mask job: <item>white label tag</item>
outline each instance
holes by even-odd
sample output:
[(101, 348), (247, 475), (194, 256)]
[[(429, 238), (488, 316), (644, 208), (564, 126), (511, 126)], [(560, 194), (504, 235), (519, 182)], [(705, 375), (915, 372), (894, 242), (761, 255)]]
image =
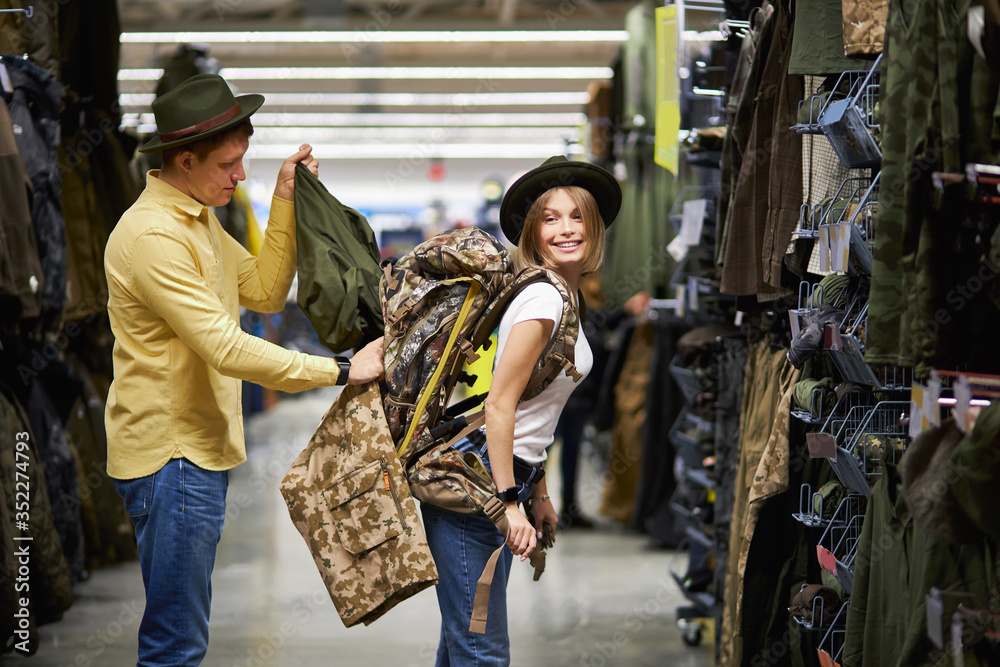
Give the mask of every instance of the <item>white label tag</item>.
[(940, 427), (940, 411), (939, 400), (941, 392), (941, 383), (939, 379), (933, 378), (928, 382), (927, 388), (924, 394), (923, 417), (929, 426)]
[(817, 243), (819, 254), (820, 271), (826, 273), (832, 272), (830, 253), (830, 231), (829, 226), (821, 226), (819, 230), (819, 237)]
[(932, 588), (926, 597), (926, 603), (925, 607), (926, 611), (927, 632), (929, 640), (939, 649), (944, 649), (944, 644), (942, 624), (942, 619), (944, 608), (940, 593), (937, 588)]
[(667, 249), (676, 262), (680, 262), (686, 255), (689, 247), (696, 245), (700, 242), (707, 202), (705, 199), (684, 201), (683, 205), (681, 227), (677, 235), (670, 243)]
[(959, 377), (954, 384), (953, 390), (956, 401), (955, 405), (956, 419), (956, 423), (963, 433), (968, 433), (972, 430), (973, 424), (973, 420), (970, 411), (972, 395), (970, 386), (966, 377)]
[(693, 200), (685, 201), (683, 205), (681, 230), (679, 234), (688, 246), (696, 245), (700, 242), (707, 202), (704, 198), (697, 200)]
[(963, 637), (965, 624), (961, 611), (957, 611), (953, 614), (951, 628), (951, 646), (952, 658), (954, 667), (964, 667), (964, 656)]
[(825, 227), (828, 231), (829, 257), (830, 264), (829, 269), (836, 272), (846, 272), (849, 260), (851, 224), (846, 223), (839, 223)]
[(688, 277), (687, 284), (688, 308), (693, 312), (698, 311), (699, 307), (698, 286), (697, 279), (693, 277)]
[(3, 63), (0, 63), (0, 85), (2, 85), (4, 91), (8, 93), (12, 93), (14, 89), (6, 67)]
[(683, 241), (682, 237), (678, 235), (667, 245), (667, 250), (677, 263), (683, 260), (687, 252), (688, 246)]
[(911, 438), (915, 438), (921, 433), (924, 428), (925, 419), (923, 413), (925, 388), (921, 383), (913, 382), (911, 390), (911, 395), (910, 418), (908, 433)]

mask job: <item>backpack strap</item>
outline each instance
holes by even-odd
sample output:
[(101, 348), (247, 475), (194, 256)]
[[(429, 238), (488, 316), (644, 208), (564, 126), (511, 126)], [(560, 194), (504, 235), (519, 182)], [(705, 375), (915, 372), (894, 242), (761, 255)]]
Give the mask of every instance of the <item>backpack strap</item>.
[[(427, 385), (422, 392), (410, 421), (410, 425), (404, 438), (398, 449), (397, 453), (401, 458), (412, 440), (417, 427), (423, 420), (424, 412), (433, 389), (437, 387), (444, 370), (445, 363), (438, 364)], [(461, 278), (455, 280), (469, 282), (469, 289), (456, 320), (453, 325), (444, 349), (441, 354), (441, 359), (448, 359), (456, 341), (481, 287), (479, 282), (471, 278)]]
[(488, 614), (488, 609), (491, 587), (498, 559), (506, 546), (506, 534), (503, 544), (494, 551), (489, 558), (482, 574), (477, 582), (469, 631), (476, 634), (485, 634), (486, 625)]
[(488, 615), (488, 607), (491, 587), (498, 559), (506, 546), (506, 541), (509, 534), (509, 524), (505, 516), (506, 508), (498, 498), (493, 497), (485, 505), (484, 512), (493, 522), (504, 536), (504, 543), (492, 553), (488, 560), (483, 572), (477, 582), (469, 631), (476, 634), (484, 634)]
[(583, 377), (575, 368), (575, 346), (580, 332), (580, 318), (574, 307), (574, 302), (564, 282), (555, 272), (547, 269), (540, 269), (543, 276), (559, 293), (563, 299), (563, 312), (554, 334), (542, 354), (522, 395), (521, 400), (533, 398), (542, 392), (563, 371), (577, 383)]
[(477, 349), (486, 343), (512, 299), (529, 285), (543, 281), (553, 285), (563, 298), (563, 311), (554, 333), (545, 348), (520, 399), (526, 400), (538, 395), (563, 371), (577, 382), (583, 377), (575, 369), (575, 346), (580, 326), (578, 317), (573, 308), (573, 301), (565, 284), (555, 272), (542, 268), (531, 268), (521, 271), (501, 293), (481, 319), (470, 339), (473, 347)]

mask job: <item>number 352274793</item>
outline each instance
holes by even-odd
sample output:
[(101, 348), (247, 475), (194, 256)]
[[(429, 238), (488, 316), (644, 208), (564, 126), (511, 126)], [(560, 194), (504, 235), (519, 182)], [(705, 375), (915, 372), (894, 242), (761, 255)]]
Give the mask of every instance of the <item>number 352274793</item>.
[(29, 452), (29, 434), (25, 432), (18, 432), (15, 436), (16, 443), (15, 500), (15, 521), (27, 523), (29, 519), (30, 503), (30, 486), (28, 472), (30, 463)]

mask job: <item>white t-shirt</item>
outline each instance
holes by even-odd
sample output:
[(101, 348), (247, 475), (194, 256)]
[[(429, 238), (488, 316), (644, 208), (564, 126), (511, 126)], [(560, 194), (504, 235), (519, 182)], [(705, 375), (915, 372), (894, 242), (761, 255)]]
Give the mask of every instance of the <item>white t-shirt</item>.
[[(562, 372), (551, 384), (536, 397), (519, 403), (515, 410), (514, 423), (513, 453), (532, 465), (545, 461), (547, 448), (553, 441), (553, 434), (564, 405), (578, 383)], [(550, 284), (542, 282), (529, 285), (513, 298), (501, 319), (498, 329), (498, 347), (495, 359), (501, 359), (509, 335), (515, 324), (525, 321), (538, 319), (553, 321), (553, 336), (562, 314), (563, 300), (556, 288)], [(593, 354), (581, 326), (575, 348), (575, 365), (578, 372), (586, 376), (593, 366)]]

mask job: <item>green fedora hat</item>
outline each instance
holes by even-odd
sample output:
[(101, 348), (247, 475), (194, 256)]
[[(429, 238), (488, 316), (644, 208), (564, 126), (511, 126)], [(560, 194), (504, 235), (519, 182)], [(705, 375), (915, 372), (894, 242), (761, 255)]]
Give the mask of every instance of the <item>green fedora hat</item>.
[(225, 79), (215, 74), (200, 74), (190, 78), (153, 101), (152, 106), (158, 134), (139, 148), (140, 153), (157, 152), (176, 147), (217, 134), (240, 123), (254, 113), (263, 104), (264, 96), (257, 94), (234, 96)]
[(616, 178), (608, 171), (591, 163), (569, 160), (563, 156), (554, 156), (547, 159), (543, 164), (520, 177), (509, 187), (502, 201), (500, 211), (500, 223), (504, 234), (512, 244), (517, 244), (529, 210), (536, 200), (548, 190), (557, 187), (576, 186), (587, 190), (594, 197), (606, 228), (612, 223), (618, 214), (622, 201), (622, 191)]

